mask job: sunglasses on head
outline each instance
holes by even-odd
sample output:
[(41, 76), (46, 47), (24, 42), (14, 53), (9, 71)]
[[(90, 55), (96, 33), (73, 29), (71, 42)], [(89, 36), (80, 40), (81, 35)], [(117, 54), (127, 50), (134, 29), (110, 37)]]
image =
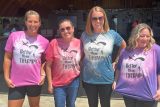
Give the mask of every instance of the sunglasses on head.
[(66, 29), (67, 31), (71, 30), (71, 27), (69, 25), (68, 27), (62, 28), (60, 28), (60, 32), (64, 32)]
[(91, 21), (97, 21), (97, 20), (101, 21), (105, 18), (102, 16), (98, 17), (94, 17), (90, 18), (93, 20)]

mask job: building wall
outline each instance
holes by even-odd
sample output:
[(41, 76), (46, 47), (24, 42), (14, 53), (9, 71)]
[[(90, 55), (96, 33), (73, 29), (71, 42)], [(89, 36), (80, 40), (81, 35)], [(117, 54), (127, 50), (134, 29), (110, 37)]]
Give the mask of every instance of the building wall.
[(6, 43), (6, 39), (8, 38), (2, 38), (4, 39), (0, 38), (0, 73), (4, 72), (3, 71), (3, 64), (4, 52), (4, 48)]

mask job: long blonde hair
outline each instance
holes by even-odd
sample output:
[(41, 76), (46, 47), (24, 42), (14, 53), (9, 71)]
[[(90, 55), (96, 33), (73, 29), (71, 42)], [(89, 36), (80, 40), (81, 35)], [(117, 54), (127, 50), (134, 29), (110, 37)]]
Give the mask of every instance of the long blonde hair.
[(104, 16), (104, 23), (103, 27), (104, 31), (105, 32), (109, 31), (110, 28), (109, 27), (108, 21), (105, 10), (102, 8), (98, 6), (94, 6), (90, 11), (87, 18), (87, 21), (85, 29), (87, 34), (90, 35), (92, 35), (93, 31), (93, 28), (91, 22), (92, 13), (95, 11), (96, 12), (102, 12)]
[(154, 38), (153, 37), (153, 32), (150, 26), (144, 23), (140, 23), (142, 24), (138, 24), (135, 28), (132, 29), (130, 37), (128, 41), (128, 44), (127, 49), (130, 50), (135, 49), (137, 46), (138, 45), (137, 40), (140, 36), (140, 32), (144, 29), (148, 29), (150, 33), (150, 35), (151, 37), (149, 42), (145, 49), (145, 50), (149, 50), (155, 42)]

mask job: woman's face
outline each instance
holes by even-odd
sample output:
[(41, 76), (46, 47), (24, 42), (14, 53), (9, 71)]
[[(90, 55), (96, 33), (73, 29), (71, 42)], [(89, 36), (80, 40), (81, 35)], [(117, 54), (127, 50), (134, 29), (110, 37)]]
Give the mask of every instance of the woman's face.
[(39, 17), (35, 15), (29, 15), (27, 18), (27, 20), (25, 22), (27, 28), (27, 32), (30, 34), (36, 34), (37, 33), (40, 26), (41, 25)]
[(64, 40), (69, 41), (73, 38), (74, 34), (74, 28), (69, 21), (65, 21), (61, 23), (59, 27), (59, 30), (60, 34)]
[(103, 32), (104, 28), (103, 30), (104, 20), (104, 14), (101, 12), (93, 11), (92, 15), (91, 16), (91, 21), (94, 32), (99, 33)]
[(142, 30), (141, 31), (139, 37), (137, 40), (137, 45), (138, 43), (137, 48), (145, 48), (149, 43), (151, 39), (151, 35), (149, 30), (146, 28)]

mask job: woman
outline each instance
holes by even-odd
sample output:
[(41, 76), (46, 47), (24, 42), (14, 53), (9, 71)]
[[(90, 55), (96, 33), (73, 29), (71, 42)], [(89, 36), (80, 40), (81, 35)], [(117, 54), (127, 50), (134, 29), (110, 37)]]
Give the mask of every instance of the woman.
[(39, 107), (41, 88), (44, 81), (44, 77), (45, 75), (43, 70), (42, 69), (43, 62), (42, 61), (43, 55), (48, 44), (49, 43), (47, 39), (46, 39), (38, 33), (39, 28), (41, 24), (41, 22), (40, 17), (38, 13), (32, 10), (29, 10), (25, 15), (25, 20), (26, 30), (24, 31), (19, 31), (11, 33), (7, 41), (5, 49), (4, 62), (4, 66), (3, 64), (4, 70), (4, 77), (7, 84), (9, 88), (8, 99), (8, 107), (22, 107), (24, 100), (26, 94), (27, 94), (29, 102), (30, 107)]
[(158, 56), (160, 52), (160, 48), (159, 46), (155, 44), (155, 40), (153, 38), (153, 33), (151, 28), (146, 24), (142, 23), (143, 24), (138, 24), (132, 31), (129, 40), (127, 48), (122, 51), (119, 59), (118, 66), (116, 73), (116, 79), (117, 83), (115, 92), (116, 91), (123, 95), (126, 107), (157, 107), (157, 101), (160, 100), (160, 69), (159, 71), (160, 65), (160, 57)]
[(80, 40), (75, 38), (74, 35), (74, 27), (72, 23), (69, 19), (65, 19), (59, 22), (59, 33), (61, 36), (61, 38), (53, 39), (50, 43), (49, 47), (47, 48), (46, 57), (47, 62), (46, 64), (46, 68), (48, 83), (48, 92), (51, 93), (53, 92), (55, 103), (55, 107), (66, 107), (75, 107), (75, 103), (77, 95), (79, 85), (79, 81), (80, 69), (79, 65), (81, 58), (81, 44)]
[(90, 11), (87, 20), (85, 33), (84, 31), (81, 37), (81, 38), (84, 48), (84, 55), (82, 71), (83, 79), (83, 86), (87, 95), (89, 106), (90, 107), (98, 107), (98, 97), (99, 95), (101, 106), (102, 107), (110, 107), (110, 101), (112, 90), (112, 85), (114, 78), (114, 70), (112, 66), (112, 53), (114, 45), (116, 45), (121, 48), (120, 49), (125, 47), (126, 46), (125, 42), (119, 34), (113, 30), (110, 30), (109, 27), (105, 11), (101, 7), (95, 6)]

